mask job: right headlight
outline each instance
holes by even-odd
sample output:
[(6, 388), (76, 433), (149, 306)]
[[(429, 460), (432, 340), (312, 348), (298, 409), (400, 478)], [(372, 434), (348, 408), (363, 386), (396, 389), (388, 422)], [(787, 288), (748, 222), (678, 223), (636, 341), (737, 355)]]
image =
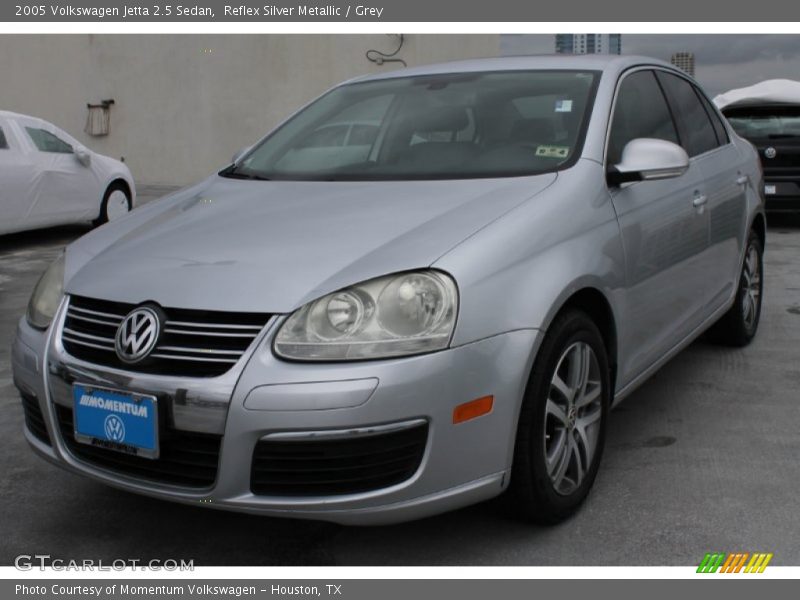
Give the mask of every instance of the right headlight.
[(451, 277), (439, 271), (425, 270), (403, 273), (377, 278), (327, 295), (300, 308), (287, 319), (275, 337), (274, 352), (284, 358), (309, 361), (356, 360), (396, 357), (430, 352), (448, 348), (455, 324), (458, 302), (457, 288)]
[(63, 295), (64, 279), (64, 268), (65, 258), (63, 254), (49, 266), (36, 285), (29, 301), (27, 309), (26, 317), (29, 324), (39, 329), (46, 329), (54, 317)]

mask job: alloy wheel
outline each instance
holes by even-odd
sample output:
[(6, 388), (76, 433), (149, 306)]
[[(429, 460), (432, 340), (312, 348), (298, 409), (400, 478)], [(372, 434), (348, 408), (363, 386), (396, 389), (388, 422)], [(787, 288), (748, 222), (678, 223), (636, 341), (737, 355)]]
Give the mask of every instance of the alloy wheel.
[(545, 411), (544, 445), (547, 473), (555, 491), (562, 495), (569, 495), (580, 486), (587, 474), (597, 450), (602, 413), (602, 382), (598, 360), (592, 348), (586, 342), (575, 342), (566, 348), (559, 359), (551, 381)]
[(748, 329), (752, 328), (758, 315), (761, 292), (761, 279), (760, 264), (758, 250), (753, 244), (749, 244), (742, 273), (743, 283), (743, 290), (744, 296), (742, 304), (743, 317), (745, 324)]

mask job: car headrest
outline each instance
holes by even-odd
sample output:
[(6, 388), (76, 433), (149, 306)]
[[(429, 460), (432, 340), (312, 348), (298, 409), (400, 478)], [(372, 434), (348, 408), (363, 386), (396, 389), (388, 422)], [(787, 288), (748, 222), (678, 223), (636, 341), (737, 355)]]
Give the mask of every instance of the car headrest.
[(440, 107), (420, 113), (414, 117), (412, 124), (414, 132), (459, 131), (467, 127), (469, 123), (469, 118), (465, 107)]

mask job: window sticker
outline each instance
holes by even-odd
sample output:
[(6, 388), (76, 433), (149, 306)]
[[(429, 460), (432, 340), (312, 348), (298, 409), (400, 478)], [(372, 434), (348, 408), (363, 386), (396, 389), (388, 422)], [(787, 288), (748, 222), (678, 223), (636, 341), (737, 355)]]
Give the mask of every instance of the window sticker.
[(570, 148), (566, 146), (541, 145), (537, 147), (535, 154), (537, 157), (558, 158), (567, 158)]
[(555, 112), (567, 113), (572, 111), (573, 101), (570, 99), (565, 99), (561, 100), (556, 100), (555, 105)]

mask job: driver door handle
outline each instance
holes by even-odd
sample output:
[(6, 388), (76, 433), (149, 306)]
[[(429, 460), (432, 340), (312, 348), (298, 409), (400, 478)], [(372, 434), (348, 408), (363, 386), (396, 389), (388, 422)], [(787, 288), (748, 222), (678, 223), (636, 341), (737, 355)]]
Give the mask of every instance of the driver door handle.
[(746, 185), (748, 182), (748, 177), (745, 175), (740, 175), (736, 180), (737, 185)]
[(694, 196), (693, 202), (693, 206), (697, 208), (701, 207), (707, 203), (708, 199), (708, 197), (704, 194), (699, 194)]

